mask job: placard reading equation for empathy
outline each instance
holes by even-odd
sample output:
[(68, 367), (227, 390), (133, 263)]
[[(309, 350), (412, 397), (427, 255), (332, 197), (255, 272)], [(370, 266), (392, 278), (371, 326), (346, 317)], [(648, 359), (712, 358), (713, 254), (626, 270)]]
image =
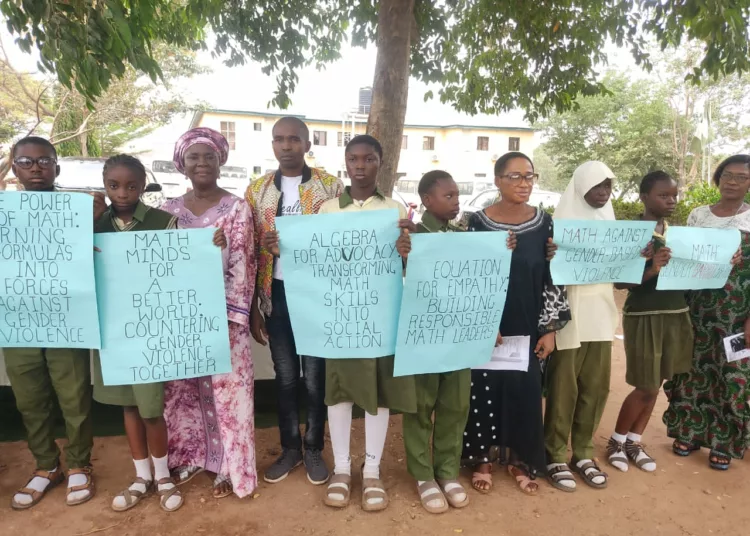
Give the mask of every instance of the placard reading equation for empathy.
[(76, 193), (28, 192), (0, 192), (0, 347), (100, 348), (100, 341), (94, 278), (93, 253), (93, 198), (86, 194)]
[(671, 259), (660, 271), (656, 286), (657, 290), (690, 290), (723, 288), (732, 269), (731, 260), (740, 245), (741, 238), (740, 231), (736, 229), (716, 229), (692, 227), (668, 227), (665, 244), (671, 251)]
[(214, 228), (206, 229), (107, 233), (95, 235), (95, 268), (102, 334), (101, 366), (105, 385), (116, 385), (161, 382), (231, 372), (231, 363), (221, 250), (212, 243)]
[(495, 344), (506, 299), (512, 251), (506, 247), (508, 232), (456, 233), (417, 234), (412, 236), (412, 250), (409, 256), (400, 313), (394, 371), (395, 376), (452, 371), (475, 367), (486, 362)]
[(298, 354), (328, 358), (373, 358), (394, 355), (398, 310), (401, 299), (403, 266), (395, 245), (399, 235), (398, 210), (379, 210), (364, 212), (276, 218), (276, 226), (279, 234), (280, 252), (286, 296)]
[(550, 265), (553, 282), (557, 285), (580, 285), (600, 283), (641, 283), (646, 260), (642, 254), (652, 237), (656, 222), (640, 221), (570, 220), (563, 219), (554, 221), (554, 241), (558, 249)]

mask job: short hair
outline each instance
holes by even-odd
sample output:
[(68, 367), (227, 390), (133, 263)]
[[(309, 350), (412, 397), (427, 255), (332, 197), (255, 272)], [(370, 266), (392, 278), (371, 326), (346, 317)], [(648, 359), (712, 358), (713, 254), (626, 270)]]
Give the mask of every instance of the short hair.
[(660, 170), (657, 170), (650, 172), (644, 176), (640, 184), (639, 193), (642, 194), (646, 194), (650, 193), (653, 187), (657, 182), (662, 181), (670, 181), (677, 182), (671, 175), (664, 171)]
[(274, 125), (272, 132), (278, 124), (283, 123), (291, 123), (297, 126), (301, 131), (303, 135), (303, 139), (308, 142), (310, 137), (309, 133), (309, 129), (305, 122), (297, 117), (291, 116), (285, 116), (278, 120)]
[(744, 154), (737, 154), (739, 155), (734, 155), (727, 158), (719, 164), (715, 171), (712, 179), (715, 185), (719, 187), (720, 178), (724, 171), (726, 167), (732, 164), (743, 164), (746, 166), (750, 167), (750, 155)]
[(105, 176), (108, 171), (114, 167), (123, 166), (128, 168), (141, 178), (145, 183), (146, 181), (147, 174), (144, 166), (138, 158), (125, 154), (118, 154), (107, 159), (104, 164), (103, 171), (103, 176)]
[(428, 194), (439, 180), (448, 179), (453, 180), (453, 177), (448, 172), (441, 170), (433, 170), (424, 174), (419, 183), (418, 188), (418, 193), (420, 196)]
[(14, 144), (12, 152), (12, 156), (15, 157), (17, 152), (18, 148), (25, 145), (36, 145), (44, 147), (51, 151), (55, 158), (57, 158), (57, 153), (55, 148), (53, 144), (47, 139), (41, 137), (35, 136), (29, 136), (22, 138)]
[(372, 136), (368, 135), (357, 135), (352, 138), (347, 144), (345, 148), (345, 153), (349, 152), (350, 148), (356, 145), (370, 145), (376, 151), (382, 160), (383, 157), (383, 152), (382, 147), (380, 143), (377, 139)]
[(494, 167), (494, 175), (497, 177), (501, 176), (508, 162), (513, 159), (520, 158), (527, 160), (532, 166), (532, 170), (534, 169), (534, 165), (532, 161), (528, 156), (523, 153), (515, 151), (506, 153), (496, 160)]

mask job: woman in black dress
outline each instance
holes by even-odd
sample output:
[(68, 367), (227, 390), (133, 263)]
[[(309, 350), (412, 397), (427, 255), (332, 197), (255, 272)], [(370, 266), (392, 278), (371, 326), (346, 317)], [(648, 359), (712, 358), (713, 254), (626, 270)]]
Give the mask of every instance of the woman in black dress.
[(539, 486), (533, 481), (538, 471), (544, 471), (545, 465), (542, 408), (542, 385), (540, 360), (545, 359), (555, 348), (555, 331), (560, 330), (571, 316), (563, 288), (552, 285), (546, 251), (548, 240), (553, 236), (551, 216), (527, 203), (538, 176), (531, 161), (525, 154), (515, 152), (504, 155), (495, 163), (495, 182), (502, 196), (498, 202), (471, 217), (468, 225), (469, 231), (514, 231), (518, 243), (513, 253), (507, 298), (498, 336), (498, 342), (509, 336), (530, 336), (528, 371), (472, 370), (472, 378), (470, 415), (464, 435), (463, 462), (473, 468), (472, 485), (477, 491), (488, 493), (492, 487), (492, 463), (504, 449), (510, 450), (508, 469), (522, 491), (533, 495)]

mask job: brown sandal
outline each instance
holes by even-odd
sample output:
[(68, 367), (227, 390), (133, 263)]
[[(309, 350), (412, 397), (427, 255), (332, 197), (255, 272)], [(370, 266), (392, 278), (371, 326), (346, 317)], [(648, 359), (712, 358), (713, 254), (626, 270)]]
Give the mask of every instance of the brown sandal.
[[(364, 470), (365, 464), (363, 463), (361, 468), (362, 474), (362, 489), (361, 506), (364, 511), (369, 512), (373, 512), (385, 510), (389, 503), (389, 499), (382, 481), (380, 478), (364, 478)], [(383, 500), (379, 503), (371, 504), (367, 500), (379, 498)]]
[[(447, 500), (450, 506), (454, 508), (462, 508), (468, 506), (469, 502), (469, 497), (467, 491), (457, 479), (438, 479), (437, 481)], [(460, 501), (455, 497), (459, 494), (464, 494), (465, 496), (464, 500)], [(450, 490), (445, 489), (450, 486), (452, 486)]]
[[(346, 474), (333, 474), (328, 484), (324, 501), (324, 503), (328, 506), (336, 508), (343, 508), (348, 506), (350, 500), (351, 476)], [(341, 494), (344, 499), (335, 499), (331, 498), (331, 494)]]
[(512, 465), (508, 465), (508, 472), (516, 481), (521, 491), (528, 495), (535, 495), (539, 488), (538, 484), (531, 479), (527, 471), (521, 467)]
[(69, 487), (67, 489), (67, 496), (75, 492), (84, 491), (88, 491), (88, 495), (82, 499), (70, 500), (66, 498), (66, 504), (69, 506), (76, 506), (87, 502), (92, 499), (95, 493), (95, 489), (94, 482), (91, 476), (92, 472), (92, 467), (84, 467), (82, 468), (76, 468), (68, 470), (68, 480), (71, 475), (80, 474), (84, 475), (86, 478), (86, 483), (81, 485)]
[[(17, 490), (15, 494), (21, 494), (28, 495), (32, 498), (32, 502), (28, 504), (17, 503), (13, 497), (11, 501), (11, 507), (16, 510), (22, 510), (30, 508), (38, 504), (47, 492), (59, 484), (64, 481), (64, 475), (61, 469), (58, 468), (55, 472), (37, 469), (27, 482), (26, 486)], [(38, 491), (32, 488), (28, 487), (32, 480), (37, 477), (47, 479), (49, 482), (44, 491)]]
[[(233, 494), (233, 487), (231, 481), (227, 479), (213, 484), (212, 488), (212, 492), (213, 498), (218, 499), (225, 498)], [(227, 486), (223, 491), (219, 491), (223, 485)]]
[[(137, 476), (133, 481), (130, 486), (115, 496), (115, 498), (122, 496), (125, 500), (126, 505), (123, 507), (115, 506), (114, 501), (111, 506), (115, 512), (123, 512), (129, 510), (137, 505), (142, 499), (150, 494), (153, 485), (153, 481), (143, 479)], [(134, 484), (141, 484), (145, 486), (146, 490), (145, 492), (141, 492), (138, 490), (132, 490), (128, 489)]]
[[(421, 504), (426, 511), (432, 514), (438, 514), (446, 512), (449, 508), (449, 505), (442, 491), (436, 482), (434, 481), (427, 481), (417, 487)], [(440, 506), (431, 506), (427, 503), (437, 499), (441, 502)]]
[[(473, 489), (483, 494), (487, 494), (493, 489), (492, 473), (473, 472), (471, 482)], [(483, 482), (488, 483), (488, 487), (486, 488), (479, 487), (479, 484)]]
[[(184, 503), (181, 493), (171, 477), (166, 477), (156, 481), (156, 492), (159, 497), (161, 508), (166, 512), (172, 512), (176, 511), (182, 507)], [(174, 495), (178, 496), (180, 500), (177, 506), (171, 508), (166, 505), (167, 501)], [(169, 484), (174, 484), (171, 488), (160, 490), (158, 486)]]

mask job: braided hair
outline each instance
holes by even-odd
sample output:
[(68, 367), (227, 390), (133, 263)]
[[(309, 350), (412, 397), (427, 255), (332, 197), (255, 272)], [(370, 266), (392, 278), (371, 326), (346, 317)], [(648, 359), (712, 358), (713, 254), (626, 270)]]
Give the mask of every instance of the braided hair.
[(115, 167), (122, 166), (129, 168), (136, 176), (142, 179), (145, 184), (147, 176), (145, 167), (138, 158), (125, 154), (119, 154), (106, 159), (103, 169), (103, 176), (106, 177), (107, 171)]

